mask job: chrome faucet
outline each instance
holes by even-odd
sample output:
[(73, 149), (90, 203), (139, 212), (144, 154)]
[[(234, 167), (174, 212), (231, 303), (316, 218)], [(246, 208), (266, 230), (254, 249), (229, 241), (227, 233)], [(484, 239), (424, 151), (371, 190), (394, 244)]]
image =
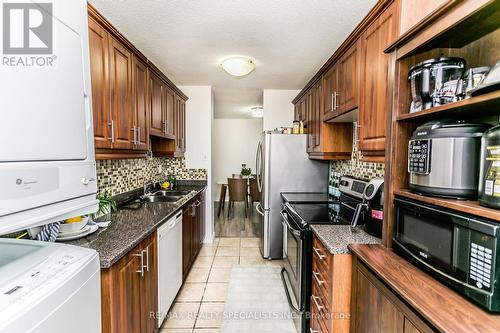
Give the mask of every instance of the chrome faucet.
[(143, 196), (147, 196), (149, 193), (149, 185), (147, 181), (146, 180), (143, 184)]

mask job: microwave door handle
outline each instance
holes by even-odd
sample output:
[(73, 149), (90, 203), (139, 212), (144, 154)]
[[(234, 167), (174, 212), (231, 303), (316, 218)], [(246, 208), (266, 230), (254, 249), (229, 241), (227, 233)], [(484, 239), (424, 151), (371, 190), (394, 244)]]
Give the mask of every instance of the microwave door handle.
[(285, 223), (287, 228), (295, 235), (299, 237), (300, 237), (300, 230), (295, 229), (291, 226), (289, 221), (286, 215), (287, 215), (285, 210), (281, 210), (280, 213), (282, 217), (282, 221)]

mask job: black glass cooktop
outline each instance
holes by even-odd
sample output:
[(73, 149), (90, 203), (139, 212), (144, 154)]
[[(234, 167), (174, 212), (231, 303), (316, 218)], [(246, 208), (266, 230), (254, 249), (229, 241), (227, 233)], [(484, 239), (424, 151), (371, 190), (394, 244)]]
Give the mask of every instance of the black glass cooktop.
[(341, 205), (339, 202), (332, 202), (328, 203), (311, 203), (307, 204), (301, 203), (289, 203), (287, 209), (292, 216), (293, 219), (304, 226), (310, 224), (330, 224), (349, 225), (350, 223), (349, 215)]
[(328, 193), (316, 192), (300, 193), (302, 192), (285, 192), (281, 194), (282, 198), (285, 202), (294, 203), (326, 203), (330, 201)]

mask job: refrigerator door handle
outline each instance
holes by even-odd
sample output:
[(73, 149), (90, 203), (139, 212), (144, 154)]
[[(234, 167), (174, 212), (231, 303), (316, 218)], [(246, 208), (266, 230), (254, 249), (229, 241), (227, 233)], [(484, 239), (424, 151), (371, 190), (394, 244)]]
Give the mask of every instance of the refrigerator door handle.
[(256, 177), (259, 190), (259, 192), (262, 192), (261, 172), (261, 168), (262, 152), (262, 142), (259, 142), (257, 149), (256, 158)]
[(261, 216), (265, 216), (264, 212), (261, 210), (261, 205), (259, 201), (256, 206), (256, 210)]

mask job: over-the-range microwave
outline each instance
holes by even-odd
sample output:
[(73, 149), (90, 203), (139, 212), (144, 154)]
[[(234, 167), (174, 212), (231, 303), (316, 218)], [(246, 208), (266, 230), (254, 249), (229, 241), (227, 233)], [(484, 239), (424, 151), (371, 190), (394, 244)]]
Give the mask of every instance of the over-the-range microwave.
[(500, 312), (500, 271), (498, 261), (500, 230), (500, 224), (489, 220), (417, 202), (399, 198), (395, 198), (395, 233), (393, 241), (393, 245), (395, 252), (405, 257), (444, 283), (488, 310), (494, 312)]

